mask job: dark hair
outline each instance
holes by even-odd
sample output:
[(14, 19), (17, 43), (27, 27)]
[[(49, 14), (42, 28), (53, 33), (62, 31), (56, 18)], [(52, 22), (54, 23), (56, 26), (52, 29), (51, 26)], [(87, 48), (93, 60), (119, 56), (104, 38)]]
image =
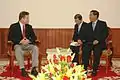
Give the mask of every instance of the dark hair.
[(97, 15), (97, 19), (99, 16), (99, 12), (96, 10), (92, 10), (89, 12), (93, 12), (93, 15)]
[(74, 16), (74, 20), (75, 19), (79, 18), (77, 19), (82, 20), (82, 18), (81, 14), (77, 14)]
[(20, 12), (19, 16), (19, 20), (20, 20), (26, 16), (27, 15), (29, 15), (29, 12), (23, 11), (21, 12)]

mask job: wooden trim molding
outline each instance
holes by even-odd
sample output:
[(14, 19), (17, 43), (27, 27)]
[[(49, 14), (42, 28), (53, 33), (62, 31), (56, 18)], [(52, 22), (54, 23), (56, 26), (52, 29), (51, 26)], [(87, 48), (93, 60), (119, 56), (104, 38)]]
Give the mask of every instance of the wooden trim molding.
[[(41, 44), (39, 48), (40, 48), (40, 52), (44, 54), (45, 53), (47, 48), (63, 47), (69, 47), (69, 45), (73, 35), (73, 29), (71, 28), (34, 28), (35, 33), (37, 36), (38, 40), (42, 41), (41, 42)], [(7, 56), (7, 42), (8, 28), (0, 28), (0, 58), (6, 58)], [(113, 53), (113, 57), (118, 58), (120, 58), (120, 35), (119, 37), (120, 32), (120, 28), (112, 28), (112, 33), (113, 37), (112, 35), (113, 44), (113, 48), (114, 52)]]

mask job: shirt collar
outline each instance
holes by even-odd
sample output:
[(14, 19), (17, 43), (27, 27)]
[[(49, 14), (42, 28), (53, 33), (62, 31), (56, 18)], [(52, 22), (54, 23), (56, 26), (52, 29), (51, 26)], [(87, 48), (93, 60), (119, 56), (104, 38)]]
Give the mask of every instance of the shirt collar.
[(19, 21), (20, 26), (22, 27), (24, 25)]
[(19, 23), (21, 27), (25, 26), (25, 24), (22, 24), (19, 20)]
[(92, 23), (95, 23), (96, 24), (98, 20), (97, 18), (97, 20)]
[(83, 22), (83, 21), (77, 26), (81, 27), (81, 26)]

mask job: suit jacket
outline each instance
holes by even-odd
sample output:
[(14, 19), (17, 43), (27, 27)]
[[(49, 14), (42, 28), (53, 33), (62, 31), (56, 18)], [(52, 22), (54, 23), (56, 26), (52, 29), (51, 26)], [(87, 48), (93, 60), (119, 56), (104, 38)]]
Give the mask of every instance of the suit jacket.
[(85, 32), (84, 29), (87, 25), (86, 21), (85, 23), (84, 21), (81, 26), (81, 28), (79, 32), (78, 31), (79, 26), (76, 24), (75, 23), (74, 30), (73, 38), (72, 38), (75, 42), (80, 39), (82, 41), (84, 41), (84, 36)]
[(95, 29), (93, 32), (92, 23), (93, 22), (88, 23), (88, 26), (86, 28), (86, 33), (85, 38), (86, 44), (87, 42), (92, 44), (94, 40), (98, 40), (99, 41), (99, 45), (101, 45), (101, 47), (106, 47), (106, 42), (105, 42), (108, 35), (108, 30), (106, 22), (99, 20), (98, 20), (95, 27)]
[[(22, 32), (21, 29), (19, 22), (12, 24), (9, 29), (8, 40), (13, 42), (15, 44), (13, 45), (18, 44), (20, 43), (20, 42), (23, 38)], [(37, 39), (35, 34), (33, 30), (31, 25), (27, 24), (24, 26), (26, 26), (25, 33), (25, 37), (30, 40), (31, 44), (34, 44), (36, 39)]]

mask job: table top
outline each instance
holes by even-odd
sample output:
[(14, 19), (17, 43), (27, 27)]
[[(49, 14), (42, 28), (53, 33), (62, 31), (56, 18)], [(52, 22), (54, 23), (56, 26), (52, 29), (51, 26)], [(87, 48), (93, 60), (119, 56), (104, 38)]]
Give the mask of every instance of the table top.
[[(48, 54), (54, 54), (58, 53), (58, 52), (56, 48), (50, 48), (52, 49), (47, 49), (46, 52)], [(61, 54), (62, 53), (67, 53), (67, 52), (71, 53), (72, 52), (69, 48), (69, 51), (68, 48), (58, 48)]]

